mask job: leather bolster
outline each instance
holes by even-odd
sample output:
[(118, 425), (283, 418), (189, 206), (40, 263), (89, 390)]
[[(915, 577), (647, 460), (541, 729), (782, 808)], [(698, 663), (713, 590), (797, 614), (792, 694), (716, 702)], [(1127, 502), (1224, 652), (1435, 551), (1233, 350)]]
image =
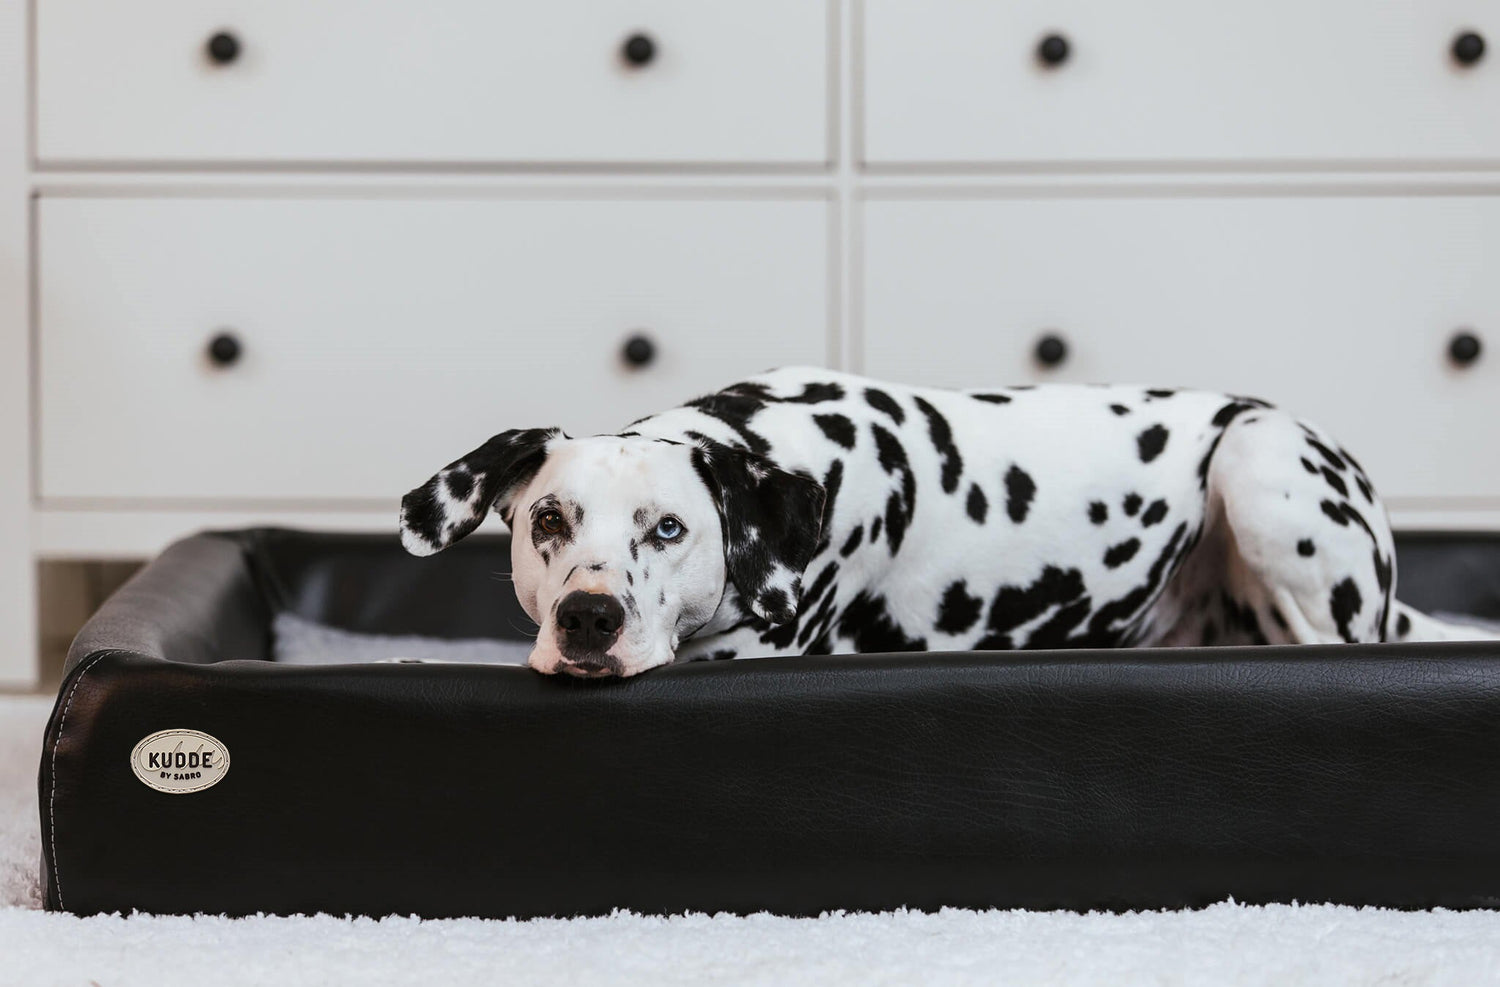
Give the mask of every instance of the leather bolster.
[[(1223, 899), (1462, 907), (1500, 904), (1500, 650), (1490, 644), (816, 657), (687, 664), (623, 681), (582, 682), (509, 667), (422, 665), (279, 666), (264, 659), (270, 614), (280, 606), (357, 629), (418, 632), (432, 626), (515, 630), (507, 586), (492, 579), (506, 543), (479, 539), (429, 560), (407, 560), (389, 540), (258, 531), (199, 536), (174, 546), (119, 593), (80, 637), (47, 734), (39, 781), (47, 906), (77, 912), (336, 913), (513, 916), (596, 914), (620, 907), (652, 912), (984, 907), (1137, 908), (1195, 906)], [(191, 795), (161, 794), (135, 779), (129, 752), (147, 733), (182, 727), (208, 732), (228, 746), (232, 765), (221, 783)]]

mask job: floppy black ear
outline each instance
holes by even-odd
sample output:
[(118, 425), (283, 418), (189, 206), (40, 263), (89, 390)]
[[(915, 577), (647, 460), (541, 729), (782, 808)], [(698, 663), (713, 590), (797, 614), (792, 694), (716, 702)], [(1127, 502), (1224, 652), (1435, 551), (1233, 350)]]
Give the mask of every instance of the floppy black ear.
[(709, 441), (692, 449), (692, 463), (718, 506), (723, 531), (728, 578), (752, 612), (773, 624), (782, 624), (796, 617), (803, 573), (818, 548), (825, 494), (823, 486), (811, 478), (784, 471), (763, 457)]
[(509, 523), (509, 499), (537, 473), (545, 459), (549, 442), (562, 434), (559, 428), (510, 430), (491, 437), (485, 444), (445, 467), (423, 485), (407, 493), (401, 502), (400, 525), (402, 544), (412, 555), (425, 556), (441, 550), (475, 530), (492, 507)]

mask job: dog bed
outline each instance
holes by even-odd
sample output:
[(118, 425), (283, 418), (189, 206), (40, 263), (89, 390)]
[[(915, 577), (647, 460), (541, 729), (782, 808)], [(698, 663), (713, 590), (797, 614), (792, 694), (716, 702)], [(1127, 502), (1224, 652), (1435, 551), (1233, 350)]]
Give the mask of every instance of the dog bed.
[[(430, 917), (605, 914), (613, 910), (814, 913), (911, 907), (1146, 908), (1197, 906), (1220, 900), (1468, 907), (1500, 903), (1500, 647), (1494, 643), (828, 656), (689, 663), (624, 680), (582, 681), (471, 661), (298, 664), (273, 661), (277, 614), (337, 632), (323, 646), (374, 656), (337, 633), (401, 638), (401, 650), (423, 650), (422, 641), (521, 642), (531, 626), (510, 592), (507, 539), (477, 536), (432, 559), (408, 558), (394, 538), (260, 529), (198, 535), (175, 544), (111, 598), (77, 638), (45, 739), (39, 784), (46, 905), (77, 912), (417, 914)], [(1420, 608), (1500, 618), (1500, 537), (1419, 535), (1400, 539), (1401, 597)]]

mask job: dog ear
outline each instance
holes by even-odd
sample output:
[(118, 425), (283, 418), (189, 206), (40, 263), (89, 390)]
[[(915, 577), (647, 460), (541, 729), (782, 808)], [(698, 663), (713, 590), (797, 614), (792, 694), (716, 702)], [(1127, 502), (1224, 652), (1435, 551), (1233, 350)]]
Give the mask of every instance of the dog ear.
[(766, 458), (709, 441), (692, 449), (692, 465), (713, 496), (722, 524), (727, 575), (750, 611), (773, 624), (783, 624), (796, 617), (802, 577), (819, 544), (826, 490), (812, 478), (783, 471)]
[(546, 457), (548, 443), (564, 434), (558, 428), (509, 430), (492, 437), (483, 445), (445, 467), (426, 482), (403, 497), (400, 515), (401, 544), (413, 555), (426, 556), (441, 550), (474, 531), (492, 507), (510, 524), (509, 506), (513, 495), (538, 472)]

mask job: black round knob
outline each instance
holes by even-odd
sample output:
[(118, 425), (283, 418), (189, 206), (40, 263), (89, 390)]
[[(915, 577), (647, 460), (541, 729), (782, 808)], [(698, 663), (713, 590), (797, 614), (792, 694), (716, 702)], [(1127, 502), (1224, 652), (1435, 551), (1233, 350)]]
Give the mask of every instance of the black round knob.
[(228, 32), (220, 31), (211, 36), (206, 44), (206, 48), (209, 58), (217, 64), (228, 64), (236, 60), (242, 48), (236, 36)]
[(1040, 41), (1037, 47), (1036, 54), (1040, 62), (1049, 67), (1055, 67), (1064, 63), (1070, 55), (1070, 44), (1064, 36), (1057, 34), (1049, 34)]
[(229, 367), (239, 360), (244, 349), (237, 337), (229, 332), (220, 332), (213, 336), (209, 343), (207, 350), (209, 358), (214, 365), (221, 367)]
[(1041, 337), (1038, 341), (1035, 348), (1035, 356), (1038, 362), (1047, 367), (1055, 367), (1064, 362), (1068, 353), (1067, 343), (1058, 335), (1049, 333)]
[(656, 355), (656, 346), (649, 337), (641, 334), (635, 334), (628, 338), (622, 349), (622, 355), (627, 364), (635, 368), (645, 367), (653, 361)]
[(1472, 31), (1466, 31), (1456, 36), (1452, 44), (1451, 53), (1456, 62), (1463, 66), (1472, 66), (1481, 60), (1485, 52), (1485, 41), (1481, 35)]
[(628, 64), (638, 67), (647, 65), (654, 59), (656, 52), (656, 45), (652, 38), (644, 34), (636, 33), (627, 38), (622, 47), (622, 56)]
[(1474, 363), (1482, 353), (1482, 342), (1476, 334), (1467, 330), (1462, 330), (1454, 334), (1449, 343), (1448, 354), (1454, 364), (1461, 367), (1466, 367)]

